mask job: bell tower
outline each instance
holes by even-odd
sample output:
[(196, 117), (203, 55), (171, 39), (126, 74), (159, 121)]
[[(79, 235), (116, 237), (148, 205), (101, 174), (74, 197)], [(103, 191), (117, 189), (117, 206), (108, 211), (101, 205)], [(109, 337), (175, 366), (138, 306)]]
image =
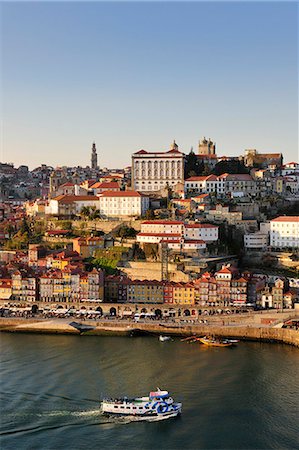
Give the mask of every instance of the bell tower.
[(98, 169), (97, 154), (95, 141), (92, 146), (91, 163), (91, 168), (94, 170)]

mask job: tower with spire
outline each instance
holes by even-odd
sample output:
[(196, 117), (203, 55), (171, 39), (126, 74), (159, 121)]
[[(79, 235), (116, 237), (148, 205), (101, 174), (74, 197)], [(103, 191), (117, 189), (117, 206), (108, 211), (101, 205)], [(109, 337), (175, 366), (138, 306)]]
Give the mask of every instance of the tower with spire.
[(97, 155), (96, 146), (95, 142), (94, 141), (92, 146), (91, 163), (91, 168), (94, 170), (98, 169)]
[(199, 155), (215, 155), (216, 153), (216, 144), (210, 139), (211, 138), (207, 139), (204, 137), (203, 139), (199, 141), (198, 149), (199, 151)]
[(172, 144), (171, 145), (170, 150), (173, 151), (178, 151), (178, 146), (175, 140), (174, 140)]

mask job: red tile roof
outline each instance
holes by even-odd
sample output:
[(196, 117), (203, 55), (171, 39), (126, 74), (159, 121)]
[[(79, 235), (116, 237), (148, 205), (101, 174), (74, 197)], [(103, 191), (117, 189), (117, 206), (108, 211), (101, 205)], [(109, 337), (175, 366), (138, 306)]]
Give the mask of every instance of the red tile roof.
[(187, 182), (207, 181), (217, 181), (217, 176), (213, 175), (208, 175), (210, 176), (197, 176), (191, 177), (185, 180)]
[(209, 196), (209, 194), (200, 194), (199, 196), (193, 197), (191, 198), (196, 199), (200, 199), (205, 198)]
[(149, 152), (143, 149), (139, 151), (134, 153), (133, 156), (136, 155), (163, 155), (172, 157), (173, 156), (175, 157), (183, 155), (183, 153), (179, 151), (174, 149), (164, 152)]
[(229, 181), (251, 181), (253, 180), (251, 176), (252, 175), (246, 174), (227, 174), (226, 179)]
[(106, 191), (101, 194), (101, 197), (142, 197), (143, 195), (136, 191)]
[(114, 182), (110, 181), (112, 182), (98, 182), (91, 186), (91, 189), (120, 189), (119, 184), (118, 182)]
[(182, 225), (185, 224), (181, 221), (170, 221), (164, 220), (166, 221), (160, 220), (151, 220), (153, 221), (148, 221), (142, 222), (142, 226), (143, 224), (164, 225)]
[(187, 224), (186, 223), (185, 228), (218, 228), (218, 226), (210, 224), (205, 224), (199, 223), (201, 224), (195, 223), (197, 224)]
[(60, 235), (65, 235), (71, 232), (69, 231), (71, 230), (48, 230), (47, 229), (46, 234), (50, 236), (53, 235), (57, 235), (62, 234)]
[(271, 220), (271, 222), (299, 222), (299, 216), (280, 216), (276, 218)]
[(218, 273), (231, 274), (232, 272), (230, 269), (225, 267), (226, 268), (223, 268), (220, 270), (215, 273)]
[(71, 187), (72, 186), (73, 188), (74, 184), (70, 182), (67, 182), (58, 187)]
[(77, 196), (73, 195), (61, 195), (54, 198), (52, 199), (62, 203), (72, 203), (78, 201), (97, 201), (100, 199), (96, 196), (90, 195), (82, 195)]

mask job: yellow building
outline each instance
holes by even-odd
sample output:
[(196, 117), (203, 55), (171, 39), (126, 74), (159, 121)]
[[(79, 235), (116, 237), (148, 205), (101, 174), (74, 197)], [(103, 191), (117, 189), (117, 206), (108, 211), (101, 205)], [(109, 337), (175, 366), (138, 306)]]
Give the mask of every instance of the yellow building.
[(143, 280), (144, 281), (136, 280), (132, 280), (128, 283), (127, 290), (127, 298), (128, 302), (139, 303), (163, 303), (164, 295), (163, 296), (164, 289), (162, 283), (154, 280), (153, 281)]
[(175, 304), (190, 305), (194, 305), (195, 303), (195, 289), (193, 284), (189, 283), (173, 283), (173, 303)]
[(67, 259), (53, 259), (52, 262), (51, 267), (54, 269), (62, 270), (68, 265), (70, 261)]
[(277, 177), (276, 180), (276, 192), (280, 194), (283, 192), (284, 185), (284, 181), (282, 177)]
[(101, 237), (96, 237), (90, 236), (92, 237), (81, 237), (73, 239), (73, 250), (78, 252), (82, 258), (86, 258), (94, 256), (96, 251), (99, 249), (103, 249), (104, 247), (104, 239)]

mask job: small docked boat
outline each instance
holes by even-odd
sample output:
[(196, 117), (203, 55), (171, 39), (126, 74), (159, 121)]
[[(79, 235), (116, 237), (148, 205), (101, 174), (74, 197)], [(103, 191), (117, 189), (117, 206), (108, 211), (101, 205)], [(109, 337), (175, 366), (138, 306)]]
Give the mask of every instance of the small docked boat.
[(181, 413), (182, 403), (175, 403), (172, 397), (170, 396), (168, 391), (161, 390), (157, 387), (157, 391), (150, 392), (148, 396), (144, 397), (130, 398), (127, 397), (111, 399), (104, 399), (101, 403), (101, 410), (103, 414), (122, 416), (125, 415), (130, 415), (148, 418), (157, 418), (159, 419), (175, 417)]
[(73, 327), (79, 331), (81, 333), (94, 330), (97, 327), (90, 325), (88, 325), (76, 322), (72, 322), (68, 324)]
[(225, 339), (218, 338), (212, 337), (208, 337), (206, 336), (204, 337), (196, 339), (203, 344), (208, 346), (219, 347), (231, 347), (235, 344), (229, 340)]
[(160, 341), (163, 342), (170, 341), (171, 339), (171, 337), (170, 336), (166, 336), (160, 335), (159, 338)]
[(196, 335), (192, 335), (194, 336), (191, 336), (181, 339), (181, 342), (187, 341), (187, 342), (189, 341), (194, 342), (198, 339)]

